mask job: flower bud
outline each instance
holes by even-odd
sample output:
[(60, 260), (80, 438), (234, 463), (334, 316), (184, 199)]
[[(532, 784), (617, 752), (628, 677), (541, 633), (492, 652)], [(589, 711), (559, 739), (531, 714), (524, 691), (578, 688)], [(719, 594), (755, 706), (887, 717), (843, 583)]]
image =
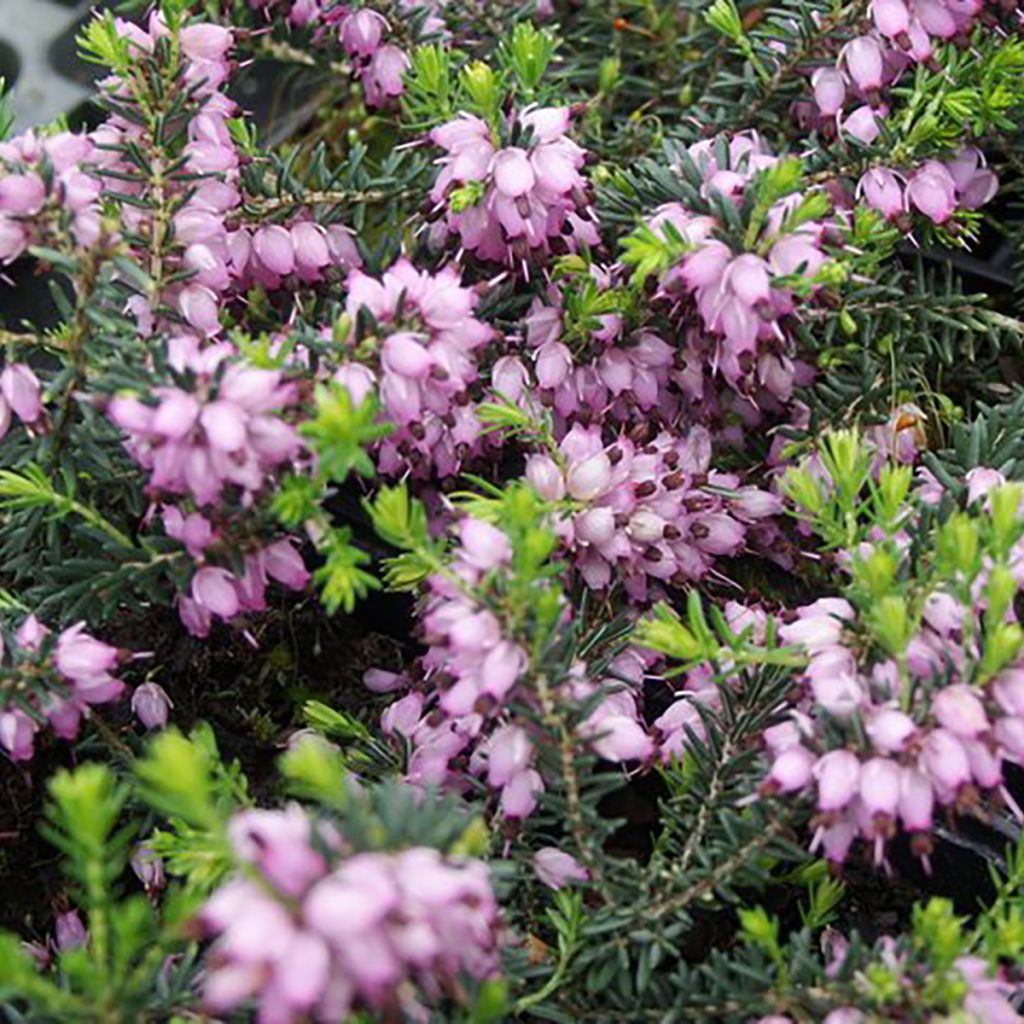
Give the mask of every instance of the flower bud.
[(58, 949), (64, 952), (84, 946), (88, 940), (88, 933), (79, 915), (74, 911), (68, 911), (57, 916), (55, 923), (55, 938)]
[(815, 71), (811, 79), (815, 100), (823, 116), (832, 117), (839, 113), (842, 108), (846, 93), (846, 86), (842, 73), (835, 67), (822, 67)]
[(572, 856), (554, 847), (545, 847), (534, 853), (533, 864), (535, 872), (543, 883), (556, 890), (574, 882), (586, 882), (589, 878), (589, 872)]
[(532, 455), (527, 459), (525, 473), (527, 480), (540, 497), (548, 501), (560, 501), (565, 495), (566, 487), (562, 472), (553, 459), (545, 455)]
[(166, 884), (166, 878), (162, 859), (148, 847), (141, 845), (135, 848), (130, 860), (130, 865), (136, 876), (148, 892), (162, 890)]
[(148, 682), (137, 687), (132, 696), (131, 707), (133, 712), (147, 729), (160, 729), (166, 726), (171, 708), (173, 704), (163, 687), (156, 683)]

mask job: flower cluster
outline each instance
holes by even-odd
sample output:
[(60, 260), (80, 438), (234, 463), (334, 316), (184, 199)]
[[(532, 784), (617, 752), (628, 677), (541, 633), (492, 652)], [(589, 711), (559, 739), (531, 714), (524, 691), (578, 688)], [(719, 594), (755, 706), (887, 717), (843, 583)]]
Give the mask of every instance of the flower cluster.
[[(798, 299), (812, 298), (826, 279), (829, 257), (825, 243), (841, 241), (841, 227), (837, 222), (822, 220), (816, 192), (789, 192), (768, 205), (761, 223), (752, 223), (753, 234), (745, 237), (741, 248), (728, 241), (729, 231), (712, 204), (698, 212), (679, 202), (662, 205), (649, 221), (649, 229), (670, 242), (680, 242), (687, 248), (682, 259), (662, 276), (660, 296), (673, 304), (677, 316), (685, 317), (694, 307), (704, 330), (687, 332), (685, 361), (696, 368), (709, 367), (732, 387), (751, 396), (760, 388), (784, 403), (790, 399), (798, 372), (791, 333), (786, 326), (787, 318), (797, 315)], [(759, 196), (764, 184), (764, 173), (779, 163), (756, 132), (732, 135), (725, 150), (709, 140), (689, 146), (687, 157), (700, 176), (700, 192), (705, 199), (714, 196), (739, 208)]]
[(743, 550), (748, 526), (781, 511), (781, 502), (774, 495), (750, 486), (741, 487), (737, 477), (711, 470), (711, 438), (704, 428), (694, 427), (683, 437), (664, 432), (642, 447), (625, 435), (606, 446), (600, 428), (574, 425), (559, 445), (561, 464), (549, 455), (531, 455), (526, 464), (526, 477), (541, 496), (550, 501), (568, 500), (579, 510), (566, 517), (560, 529), (564, 540), (574, 551), (581, 574), (591, 588), (604, 589), (619, 580), (633, 600), (646, 600), (650, 581), (683, 586), (708, 574), (716, 557), (735, 555)]
[[(221, 332), (220, 312), (225, 298), (244, 293), (253, 283), (267, 289), (278, 289), (287, 281), (305, 285), (321, 281), (330, 266), (346, 270), (361, 262), (350, 234), (340, 224), (324, 227), (305, 216), (294, 216), (289, 223), (262, 223), (252, 227), (241, 221), (243, 198), (240, 179), (241, 156), (228, 124), (239, 110), (223, 93), (213, 91), (228, 80), (232, 33), (216, 25), (195, 24), (181, 31), (181, 48), (186, 59), (183, 80), (203, 102), (191, 111), (183, 150), (184, 174), (173, 178), (160, 201), (174, 203), (169, 236), (162, 239), (152, 210), (145, 204), (124, 206), (121, 216), (126, 230), (134, 237), (150, 240), (150, 262), (161, 255), (159, 246), (168, 244), (168, 269), (179, 269), (185, 282), (168, 286), (166, 297), (192, 329), (208, 337)], [(142, 127), (116, 113), (92, 134), (104, 154), (97, 167), (107, 187), (129, 195), (145, 186), (124, 181), (134, 169), (130, 159), (132, 147), (146, 147), (148, 140)], [(148, 35), (136, 26), (125, 32), (140, 53), (151, 53), (156, 39), (167, 31), (156, 14), (150, 20)], [(151, 311), (139, 307), (140, 322), (152, 324)], [(115, 77), (112, 87), (117, 95), (123, 87)]]
[(94, 143), (88, 137), (64, 132), (42, 138), (31, 131), (0, 144), (0, 263), (8, 264), (19, 258), (30, 246), (44, 243), (56, 224), (67, 225), (73, 239), (80, 246), (90, 246), (99, 239), (101, 232), (100, 203), (101, 183), (81, 168), (98, 155)]
[(559, 251), (574, 250), (581, 244), (595, 246), (601, 240), (587, 194), (588, 184), (582, 173), (586, 152), (568, 137), (572, 114), (568, 107), (532, 108), (511, 113), (498, 125), (490, 125), (479, 117), (467, 113), (431, 131), (431, 141), (446, 152), (430, 195), (441, 215), (439, 236), (457, 235), (461, 249), (485, 260), (520, 268), (527, 277), (529, 260)]
[(900, 222), (912, 208), (939, 225), (945, 224), (957, 209), (975, 210), (987, 203), (995, 194), (998, 184), (995, 174), (985, 166), (984, 155), (975, 147), (967, 147), (951, 159), (925, 161), (908, 177), (886, 167), (874, 167), (863, 175), (858, 185), (858, 192), (870, 206), (876, 209), (889, 220)]
[[(124, 199), (107, 230), (130, 244), (163, 291), (147, 301), (139, 295), (128, 304), (146, 334), (159, 327), (154, 313), (166, 304), (193, 330), (206, 337), (220, 334), (223, 303), (254, 285), (276, 290), (286, 282), (309, 285), (322, 281), (332, 267), (344, 271), (361, 264), (351, 233), (339, 224), (324, 227), (299, 212), (284, 223), (248, 224), (242, 216), (241, 157), (228, 125), (239, 109), (219, 89), (229, 81), (232, 32), (221, 26), (197, 22), (180, 30), (179, 85), (188, 94), (180, 153), (153, 138), (145, 124), (124, 113), (137, 101), (123, 77), (115, 74), (102, 83), (114, 110), (100, 126), (84, 136), (64, 132), (40, 139), (32, 131), (0, 147), (0, 261), (10, 263), (34, 243), (69, 249), (87, 249), (100, 241), (105, 222), (99, 205), (103, 191)], [(170, 32), (159, 14), (151, 15), (147, 28), (117, 19), (114, 24), (132, 60), (154, 59), (155, 47)], [(158, 194), (137, 175), (139, 154), (168, 168)]]
[[(843, 598), (823, 598), (796, 610), (795, 617), (779, 629), (780, 640), (808, 657), (800, 678), (806, 694), (784, 721), (764, 733), (773, 763), (762, 790), (773, 793), (814, 792), (818, 811), (814, 841), (830, 860), (841, 862), (857, 836), (874, 844), (876, 860), (883, 861), (886, 841), (900, 828), (913, 835), (914, 849), (927, 856), (934, 819), (940, 807), (965, 814), (981, 807), (1007, 805), (1019, 816), (1023, 815), (1005, 784), (1005, 764), (1024, 764), (1024, 663), (1020, 656), (1021, 640), (1012, 605), (1024, 549), (1019, 538), (1001, 555), (980, 556), (976, 531), (998, 530), (985, 512), (972, 517), (954, 517), (936, 534), (941, 572), (922, 583), (924, 592), (913, 599), (893, 594), (856, 606)], [(887, 578), (891, 567), (907, 557), (908, 538), (900, 532), (889, 542), (865, 543), (850, 557), (841, 559), (857, 579)], [(976, 478), (976, 498), (998, 503), (1003, 524), (1014, 521), (1016, 491), (998, 488), (998, 473)]]
[[(382, 107), (404, 92), (403, 76), (410, 66), (409, 57), (387, 17), (374, 7), (314, 0), (249, 0), (249, 6), (269, 16), (274, 15), (290, 28), (310, 30), (313, 43), (318, 48), (339, 45), (352, 63), (354, 72), (361, 82), (366, 103), (371, 107)], [(391, 5), (391, 19), (403, 27), (414, 24), (417, 38), (429, 38), (445, 32), (445, 24), (441, 16), (445, 0), (396, 0)]]
[(6, 641), (0, 638), (0, 654), (7, 663), (0, 670), (7, 693), (0, 714), (0, 746), (13, 761), (27, 761), (33, 758), (35, 737), (44, 722), (62, 739), (75, 739), (89, 706), (114, 701), (122, 695), (126, 686), (113, 674), (131, 655), (94, 638), (85, 631), (85, 623), (79, 622), (55, 635), (33, 615), (29, 615)]
[[(285, 380), (281, 371), (256, 368), (239, 361), (231, 361), (232, 347), (226, 345), (202, 349), (195, 347), (184, 358), (184, 364), (194, 375), (195, 384), (190, 391), (180, 387), (156, 388), (151, 404), (131, 395), (113, 397), (107, 407), (108, 418), (126, 433), (126, 443), (135, 460), (150, 473), (149, 492), (154, 496), (189, 496), (200, 509), (218, 502), (226, 488), (235, 488), (246, 502), (263, 489), (274, 471), (296, 459), (302, 445), (295, 428), (279, 415), (296, 402), (296, 387)], [(193, 545), (200, 550), (207, 545), (197, 540)]]
[[(458, 525), (459, 544), (446, 573), (430, 577), (430, 595), (422, 615), (424, 640), (430, 645), (413, 678), (372, 670), (365, 680), (372, 690), (387, 692), (412, 684), (413, 688), (383, 712), (383, 733), (410, 747), (406, 777), (414, 786), (463, 788), (460, 765), (498, 791), (502, 816), (515, 820), (530, 816), (546, 784), (535, 764), (535, 726), (512, 711), (516, 700), (539, 708), (538, 695), (529, 684), (528, 654), (521, 641), (508, 635), (502, 619), (510, 616), (506, 597), (502, 592), (500, 574), (510, 572), (514, 552), (508, 537), (494, 526), (477, 519), (463, 518)], [(574, 665), (569, 678), (560, 683), (558, 699), (595, 705), (578, 730), (579, 740), (604, 759), (616, 763), (649, 761), (655, 747), (641, 720), (637, 696), (644, 677), (645, 661), (635, 652), (627, 651), (613, 661), (603, 682), (588, 680), (584, 665)]]
[[(1013, 1004), (1014, 997), (1019, 995), (1020, 985), (1011, 980), (1005, 967), (994, 968), (987, 960), (980, 956), (962, 955), (942, 972), (952, 975), (956, 982), (947, 988), (953, 994), (954, 1013), (962, 1010), (967, 1019), (982, 1024), (1013, 1024), (1021, 1019)], [(860, 986), (871, 991), (871, 976), (891, 978), (896, 990), (904, 993), (906, 1005), (899, 1005), (904, 1000), (890, 997), (882, 1017), (871, 1016), (855, 1006), (843, 1006), (832, 1010), (822, 1018), (823, 1024), (865, 1024), (872, 1020), (898, 1021), (903, 1019), (906, 1011), (914, 1012), (922, 1009), (916, 1001), (936, 975), (935, 965), (927, 962), (914, 962), (920, 959), (904, 949), (892, 937), (886, 936), (880, 940), (877, 962), (862, 975)], [(793, 1018), (782, 1014), (760, 1017), (755, 1024), (794, 1024)], [(845, 953), (841, 951), (826, 972), (833, 975), (840, 971)], [(843, 950), (847, 941), (840, 936), (831, 943)]]
[(870, 145), (880, 134), (878, 121), (886, 118), (890, 112), (883, 93), (915, 65), (932, 62), (937, 43), (953, 39), (967, 40), (973, 27), (983, 16), (985, 0), (872, 0), (869, 8), (875, 29), (847, 40), (839, 50), (835, 64), (818, 67), (811, 76), (814, 104), (810, 113), (834, 134), (836, 129)]
[[(191, 558), (202, 563), (231, 537), (234, 523), (221, 519), (228, 490), (242, 510), (249, 508), (286, 467), (293, 466), (303, 447), (295, 428), (280, 415), (297, 401), (296, 388), (277, 370), (263, 369), (232, 360), (233, 347), (225, 343), (200, 349), (195, 339), (179, 338), (182, 369), (191, 371), (192, 390), (176, 386), (157, 388), (149, 403), (130, 395), (114, 396), (107, 405), (107, 416), (126, 433), (126, 444), (134, 459), (149, 472), (148, 493), (161, 512), (165, 532), (184, 546)], [(246, 543), (243, 573), (205, 563), (193, 577), (190, 595), (179, 598), (179, 611), (186, 626), (197, 636), (208, 636), (213, 617), (228, 620), (243, 611), (264, 611), (268, 577), (294, 590), (304, 590), (310, 578), (301, 556), (288, 538), (254, 546), (250, 538)]]
[(407, 259), (398, 260), (379, 280), (354, 270), (347, 279), (347, 314), (357, 330), (355, 360), (344, 363), (335, 375), (358, 405), (372, 390), (378, 395), (384, 416), (396, 428), (380, 445), (377, 460), (379, 470), (387, 475), (452, 476), (482, 447), (483, 438), (469, 390), (478, 378), (479, 351), (495, 337), (495, 329), (473, 316), (478, 294), (462, 285), (457, 271), (448, 267), (433, 275), (416, 269)]
[(285, 1024), (302, 1020), (337, 1021), (360, 1009), (387, 1013), (418, 1012), (463, 978), (484, 980), (496, 972), (499, 919), (486, 868), (479, 860), (448, 860), (434, 849), (413, 847), (397, 853), (350, 853), (337, 832), (315, 825), (299, 807), (279, 811), (247, 811), (235, 817), (229, 830), (236, 855), (257, 877), (236, 876), (223, 885), (200, 911), (200, 921), (213, 940), (204, 991), (206, 1004), (213, 1013), (227, 1013), (253, 997), (259, 997), (260, 1019)]

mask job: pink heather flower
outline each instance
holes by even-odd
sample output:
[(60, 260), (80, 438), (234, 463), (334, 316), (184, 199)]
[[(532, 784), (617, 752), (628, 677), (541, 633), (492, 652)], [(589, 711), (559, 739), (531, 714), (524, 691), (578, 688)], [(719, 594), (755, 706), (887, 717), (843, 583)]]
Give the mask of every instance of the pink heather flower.
[(231, 619), (239, 611), (239, 601), (235, 583), (235, 577), (226, 569), (206, 566), (200, 569), (193, 578), (191, 589), (192, 597), (196, 604), (207, 609), (213, 614), (225, 619)]
[(120, 652), (115, 648), (94, 639), (84, 633), (85, 623), (81, 622), (61, 632), (58, 638), (55, 653), (55, 663), (59, 671), (70, 680), (80, 682), (107, 677), (108, 673), (118, 665), (121, 659)]
[(67, 740), (73, 740), (77, 737), (83, 714), (83, 704), (78, 700), (79, 694), (75, 699), (65, 700), (52, 695), (48, 695), (42, 699), (42, 706), (47, 722), (59, 738)]
[(885, 754), (898, 753), (904, 749), (917, 730), (915, 723), (907, 714), (892, 708), (883, 708), (870, 718), (866, 725), (866, 731), (876, 750)]
[(170, 710), (173, 704), (166, 692), (159, 684), (148, 682), (137, 687), (132, 696), (131, 707), (133, 712), (147, 729), (159, 729), (166, 726)]
[(289, 897), (300, 897), (315, 880), (322, 876), (325, 866), (323, 855), (311, 846), (312, 833), (311, 824), (304, 811), (295, 804), (282, 811), (249, 810), (234, 816), (229, 828), (229, 837), (237, 856), (255, 866), (278, 891)]
[(903, 0), (871, 0), (871, 12), (874, 23), (880, 33), (890, 39), (895, 40), (907, 32), (910, 22), (910, 14)]
[(289, 540), (285, 539), (276, 542), (265, 548), (262, 553), (263, 566), (268, 576), (292, 590), (303, 591), (308, 586), (310, 575), (300, 554)]
[(423, 718), (424, 702), (424, 696), (417, 692), (410, 692), (387, 708), (381, 715), (381, 729), (388, 736), (400, 735), (412, 739)]
[(217, 25), (206, 23), (191, 25), (181, 29), (179, 37), (182, 51), (190, 60), (215, 62), (223, 60), (232, 46), (232, 34), (230, 30)]
[(580, 501), (590, 501), (602, 495), (611, 482), (611, 463), (606, 453), (602, 450), (594, 453), (581, 461), (575, 463), (570, 467), (566, 480), (566, 488), (569, 496)]
[(1012, 668), (1003, 671), (996, 679), (992, 688), (993, 695), (1000, 708), (1008, 715), (1024, 716), (1024, 668)]
[(398, 96), (404, 91), (403, 77), (411, 64), (408, 55), (396, 46), (388, 44), (377, 49), (362, 74), (362, 81), (367, 103), (371, 106), (383, 106), (388, 100)]
[(32, 370), (24, 364), (8, 364), (0, 374), (0, 393), (13, 411), (24, 423), (31, 424), (38, 420), (42, 412), (42, 405), (40, 397), (40, 383)]
[(15, 639), (19, 647), (31, 651), (37, 651), (50, 631), (47, 627), (40, 622), (34, 614), (29, 614), (19, 627), (15, 634)]
[(384, 32), (388, 26), (383, 16), (374, 11), (365, 8), (346, 15), (341, 22), (339, 37), (342, 44), (350, 54), (365, 57), (372, 56), (380, 44)]
[(408, 683), (402, 675), (374, 668), (368, 670), (364, 673), (363, 680), (364, 685), (373, 692), (380, 693), (392, 692), (401, 688)]
[(899, 765), (894, 761), (887, 758), (873, 758), (861, 766), (859, 792), (866, 812), (872, 817), (880, 816), (891, 819), (895, 816), (899, 802), (902, 773)]
[(0, 713), (0, 745), (13, 761), (27, 761), (32, 759), (34, 751), (34, 737), (39, 727), (35, 721), (19, 709)]
[(525, 819), (531, 815), (537, 804), (537, 794), (543, 791), (543, 782), (539, 774), (531, 768), (513, 777), (501, 790), (500, 808), (505, 817), (515, 820)]
[(816, 760), (815, 755), (802, 746), (797, 745), (785, 748), (776, 755), (765, 783), (768, 791), (783, 793), (796, 792), (806, 787), (812, 781), (812, 773)]
[(905, 828), (913, 832), (926, 832), (931, 829), (934, 804), (934, 792), (927, 775), (922, 771), (912, 768), (903, 768), (900, 779), (899, 814)]
[(987, 731), (990, 725), (982, 702), (971, 688), (964, 684), (956, 684), (944, 688), (935, 695), (932, 704), (932, 710), (939, 724), (957, 736), (963, 738), (974, 738)]
[(968, 486), (968, 505), (973, 504), (980, 498), (985, 496), (993, 489), (1003, 486), (1006, 482), (1005, 476), (996, 470), (984, 467), (977, 467), (967, 472), (965, 479)]
[(79, 915), (74, 911), (68, 911), (57, 916), (55, 923), (55, 939), (57, 947), (61, 952), (66, 952), (86, 945), (88, 941), (88, 933)]
[(867, 145), (871, 145), (878, 137), (881, 131), (876, 113), (871, 106), (865, 104), (852, 111), (846, 118), (841, 121), (841, 131)]
[(220, 310), (216, 294), (210, 288), (200, 285), (194, 284), (184, 287), (178, 297), (178, 307), (182, 316), (191, 327), (206, 335), (216, 335), (221, 330), (220, 317)]
[[(965, 749), (955, 734), (945, 729), (936, 729), (930, 733), (925, 741), (921, 757), (921, 767), (928, 775), (942, 798), (956, 793), (960, 787), (970, 781), (970, 766)], [(951, 802), (944, 798), (942, 802)]]
[(162, 859), (148, 847), (141, 845), (135, 848), (130, 859), (130, 867), (148, 893), (162, 890), (166, 884), (166, 876)]
[(854, 616), (852, 607), (844, 600), (822, 599), (798, 610), (798, 619), (781, 627), (779, 631), (780, 638), (787, 644), (798, 645), (813, 653), (838, 645), (841, 641), (844, 621), (852, 620)]
[(540, 880), (551, 888), (557, 890), (575, 882), (586, 882), (589, 878), (589, 872), (572, 856), (554, 847), (545, 847), (535, 853), (533, 859), (533, 867)]
[(811, 79), (815, 100), (823, 116), (828, 117), (833, 117), (841, 111), (846, 95), (846, 87), (842, 73), (835, 67), (822, 67), (815, 71)]
[(565, 481), (562, 473), (557, 464), (549, 456), (541, 455), (531, 455), (527, 460), (525, 472), (527, 480), (540, 496), (546, 500), (554, 502), (559, 501), (565, 496)]
[(606, 760), (618, 763), (629, 761), (648, 761), (654, 754), (654, 742), (637, 720), (629, 715), (613, 713), (591, 716), (580, 731), (584, 735), (590, 737), (590, 745), (597, 754)]
[(938, 224), (944, 224), (952, 214), (956, 206), (956, 186), (951, 174), (944, 165), (936, 161), (926, 161), (911, 177), (908, 183), (906, 193), (909, 204)]
[(965, 147), (954, 159), (945, 161), (944, 165), (953, 179), (957, 193), (958, 205), (971, 210), (980, 208), (993, 198), (998, 188), (998, 180), (993, 172), (986, 167), (983, 153), (975, 147)]
[(845, 45), (841, 54), (846, 70), (858, 88), (864, 92), (869, 92), (879, 89), (882, 84), (884, 62), (882, 49), (876, 40), (868, 35), (855, 38)]
[(512, 555), (512, 547), (504, 533), (484, 521), (468, 517), (460, 521), (459, 534), (461, 545), (460, 558), (468, 564), (481, 571), (488, 571), (511, 559)]
[(930, 627), (942, 636), (947, 637), (961, 630), (964, 618), (964, 610), (952, 595), (941, 592), (936, 592), (929, 595), (925, 601), (922, 611), (924, 619)]
[(168, 536), (183, 543), (192, 557), (198, 560), (202, 558), (205, 551), (216, 538), (211, 523), (202, 514), (194, 512), (184, 516), (178, 507), (171, 505), (164, 508), (162, 517), (165, 530)]
[(279, 225), (272, 225), (258, 229), (253, 238), (253, 251), (262, 264), (274, 274), (284, 276), (292, 272), (295, 266), (295, 254), (292, 237), (286, 228)]
[(17, 216), (32, 216), (40, 211), (46, 199), (46, 187), (37, 173), (26, 174), (10, 174), (0, 180), (0, 211)]
[(843, 810), (858, 792), (860, 782), (860, 763), (854, 754), (846, 750), (836, 750), (823, 755), (814, 766), (814, 773), (818, 789), (818, 808), (823, 811)]
[(858, 185), (858, 191), (872, 207), (880, 212), (887, 219), (892, 219), (905, 211), (906, 207), (903, 188), (897, 175), (887, 168), (881, 167), (871, 169), (864, 174)]
[(962, 956), (956, 959), (955, 965), (968, 987), (963, 1006), (965, 1013), (986, 1024), (1013, 1024), (1021, 1018), (1010, 999), (1015, 995), (1016, 987), (1007, 980), (1001, 968), (993, 970), (992, 966), (985, 958), (973, 956)]
[(462, 285), (456, 271), (449, 267), (434, 275), (417, 270), (404, 258), (393, 265), (379, 280), (356, 270), (349, 275), (346, 312), (358, 326), (370, 314), (380, 350), (379, 372), (369, 375), (365, 367), (355, 376), (349, 364), (342, 367), (342, 375), (335, 375), (358, 402), (372, 387), (380, 397), (382, 417), (397, 427), (377, 448), (377, 467), (385, 474), (404, 475), (412, 469), (416, 476), (453, 475), (467, 461), (482, 454), (490, 444), (471, 404), (466, 401), (469, 387), (477, 380), (478, 351), (494, 337), (494, 329), (472, 316), (478, 295)]
[(490, 785), (499, 788), (508, 784), (517, 776), (529, 767), (533, 756), (533, 746), (523, 729), (516, 726), (506, 726), (494, 732), (488, 744), (488, 781)]

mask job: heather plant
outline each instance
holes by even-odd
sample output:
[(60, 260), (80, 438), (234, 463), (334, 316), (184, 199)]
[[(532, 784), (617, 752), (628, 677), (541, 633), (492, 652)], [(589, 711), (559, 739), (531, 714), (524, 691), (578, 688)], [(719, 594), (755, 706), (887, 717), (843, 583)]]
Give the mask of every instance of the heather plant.
[[(1024, 11), (987, 0), (500, 2), (461, 0), (131, 0), (95, 14), (80, 30), (80, 56), (98, 70), (94, 102), (82, 117), (18, 132), (0, 115), (0, 286), (34, 295), (30, 316), (0, 313), (0, 743), (7, 821), (0, 870), (13, 897), (0, 923), (0, 1015), (12, 1021), (496, 1022), (501, 1021), (1016, 1021), (1024, 1011), (1024, 631), (1024, 409), (1019, 362), (1024, 320), (1009, 249), (1021, 240)], [(279, 91), (270, 111), (246, 109), (255, 84)]]

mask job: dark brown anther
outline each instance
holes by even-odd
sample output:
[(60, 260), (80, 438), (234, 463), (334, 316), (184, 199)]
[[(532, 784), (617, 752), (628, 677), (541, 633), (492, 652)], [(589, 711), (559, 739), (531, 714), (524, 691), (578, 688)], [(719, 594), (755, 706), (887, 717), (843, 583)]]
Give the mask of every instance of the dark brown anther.
[(607, 456), (611, 465), (615, 466), (619, 464), (624, 456), (623, 450), (616, 445), (614, 445), (607, 450)]
[(423, 441), (426, 436), (426, 429), (420, 421), (413, 421), (408, 424), (409, 433), (416, 441)]
[(676, 490), (683, 486), (685, 482), (684, 474), (680, 472), (674, 472), (667, 475), (662, 479), (662, 483), (666, 490)]
[(654, 481), (648, 480), (635, 486), (634, 491), (635, 497), (639, 499), (645, 498), (651, 496), (657, 492), (657, 485)]
[(681, 530), (673, 524), (669, 523), (664, 526), (662, 533), (663, 536), (666, 540), (671, 541), (679, 539), (682, 535)]
[(911, 851), (916, 856), (922, 858), (930, 856), (933, 851), (934, 845), (932, 837), (927, 833), (920, 832), (913, 835), (910, 842)]
[(654, 545), (650, 545), (644, 549), (644, 557), (647, 561), (656, 563), (662, 560), (663, 555), (660, 549)]
[(497, 703), (494, 697), (489, 694), (482, 694), (476, 700), (473, 707), (475, 713), (486, 716), (495, 708)]

